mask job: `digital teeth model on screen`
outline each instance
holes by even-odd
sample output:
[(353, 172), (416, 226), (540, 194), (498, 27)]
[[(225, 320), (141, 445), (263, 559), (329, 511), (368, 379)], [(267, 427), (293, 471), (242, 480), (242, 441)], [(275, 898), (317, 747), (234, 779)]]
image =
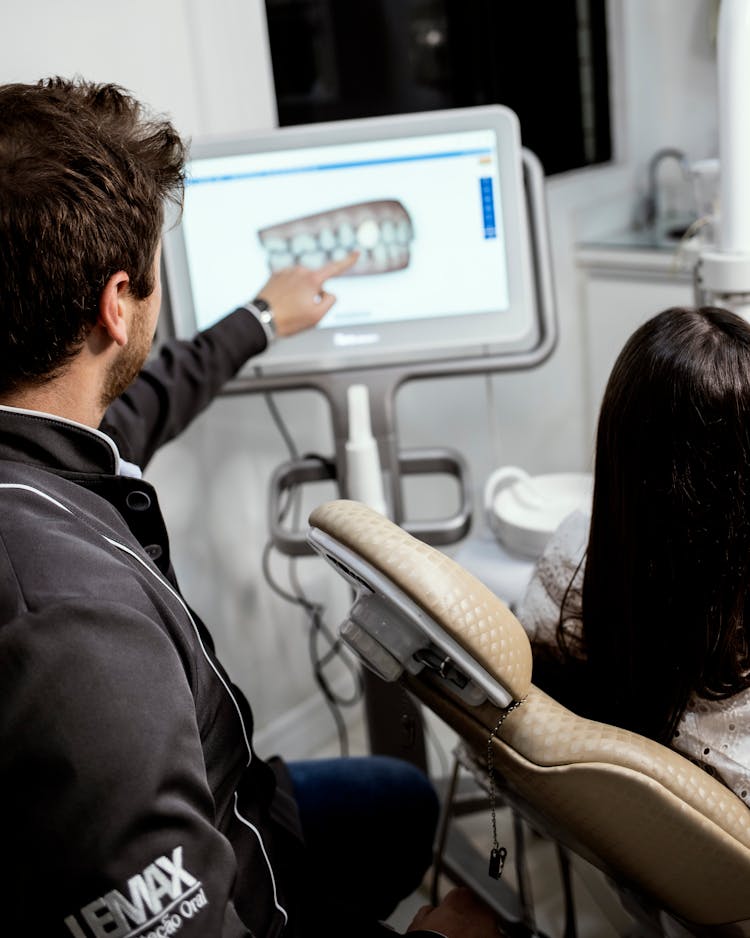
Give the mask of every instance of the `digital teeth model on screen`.
[(410, 246), (414, 236), (413, 223), (408, 212), (399, 200), (390, 199), (364, 202), (342, 206), (269, 226), (258, 231), (258, 237), (266, 255), (269, 268), (272, 272), (294, 264), (317, 268), (330, 261), (344, 258), (352, 249), (361, 252), (358, 261), (344, 276), (381, 274), (405, 269), (410, 263)]
[(360, 256), (355, 266), (325, 284), (337, 300), (316, 327), (272, 344), (249, 369), (325, 372), (345, 367), (483, 356), (532, 349), (538, 338), (519, 133), (516, 116), (500, 105), (286, 128), (245, 137), (214, 138), (194, 146), (188, 167), (184, 205), (177, 227), (169, 220), (164, 240), (170, 304), (178, 335), (191, 335), (244, 303), (277, 271), (294, 264), (316, 269), (357, 249)]

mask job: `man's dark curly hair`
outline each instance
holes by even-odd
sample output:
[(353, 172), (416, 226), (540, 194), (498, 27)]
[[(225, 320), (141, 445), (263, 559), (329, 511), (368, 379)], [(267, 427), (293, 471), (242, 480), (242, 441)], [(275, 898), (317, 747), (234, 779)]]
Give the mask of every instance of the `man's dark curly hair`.
[(162, 228), (165, 199), (181, 203), (184, 178), (185, 145), (169, 121), (150, 115), (127, 91), (115, 85), (53, 78), (34, 84), (0, 85), (0, 394), (53, 378), (77, 351), (97, 319), (99, 295), (110, 276), (121, 269), (129, 274), (131, 295), (144, 300), (154, 289), (153, 263)]

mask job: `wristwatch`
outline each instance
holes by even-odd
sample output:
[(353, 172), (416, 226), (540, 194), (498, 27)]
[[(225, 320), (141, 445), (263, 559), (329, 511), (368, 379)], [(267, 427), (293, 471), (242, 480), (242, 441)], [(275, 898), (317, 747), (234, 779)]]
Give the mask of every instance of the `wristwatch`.
[(269, 344), (277, 337), (274, 315), (270, 305), (263, 297), (259, 296), (253, 299), (247, 306), (248, 310), (256, 317), (261, 324), (266, 334), (267, 340)]

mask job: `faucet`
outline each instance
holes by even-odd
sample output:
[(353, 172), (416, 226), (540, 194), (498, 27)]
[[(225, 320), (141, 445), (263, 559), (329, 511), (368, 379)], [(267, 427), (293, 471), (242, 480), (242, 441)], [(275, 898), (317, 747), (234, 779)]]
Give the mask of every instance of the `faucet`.
[(685, 154), (682, 150), (670, 146), (657, 151), (650, 160), (648, 166), (648, 192), (645, 198), (643, 218), (645, 227), (653, 227), (657, 221), (659, 213), (658, 196), (658, 171), (662, 162), (667, 159), (672, 158), (678, 162), (686, 179), (689, 179), (690, 167)]

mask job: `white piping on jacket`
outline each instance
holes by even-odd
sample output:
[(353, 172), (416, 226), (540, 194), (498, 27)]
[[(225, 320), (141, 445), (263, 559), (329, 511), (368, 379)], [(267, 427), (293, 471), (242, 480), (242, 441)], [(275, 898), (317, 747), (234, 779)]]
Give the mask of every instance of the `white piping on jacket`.
[(194, 630), (204, 656), (224, 687), (232, 702), (237, 712), (241, 727), (248, 755), (246, 766), (250, 766), (252, 759), (252, 753), (243, 718), (238, 704), (232, 692), (206, 651), (203, 642), (196, 624), (185, 602), (172, 586), (157, 573), (140, 557), (131, 549), (122, 543), (102, 534), (101, 537), (110, 544), (132, 557), (150, 574), (162, 585), (163, 585), (178, 602), (187, 616)]
[[(236, 709), (248, 754), (247, 768), (252, 762), (252, 752), (243, 717), (236, 699), (207, 653), (196, 624), (185, 602), (169, 583), (165, 580), (129, 547), (97, 531), (108, 543), (132, 557), (163, 586), (167, 589), (178, 602), (187, 616), (194, 630), (204, 656), (224, 687)], [(234, 791), (234, 812), (238, 819), (254, 832), (257, 838), (267, 865), (271, 879), (275, 906), (283, 914), (286, 925), (288, 921), (288, 914), (278, 901), (274, 873), (260, 832), (251, 822), (240, 814), (238, 807), (238, 794)], [(75, 517), (75, 512), (45, 492), (32, 486), (18, 483), (0, 483), (0, 489), (13, 489), (31, 492), (45, 499)]]
[(283, 914), (285, 921), (285, 926), (288, 922), (288, 916), (286, 910), (282, 907), (278, 901), (275, 879), (270, 860), (267, 853), (260, 833), (256, 827), (246, 818), (240, 814), (238, 806), (238, 795), (236, 791), (234, 793), (234, 812), (236, 816), (240, 821), (254, 832), (257, 838), (270, 873), (273, 891), (273, 896), (275, 907)]

